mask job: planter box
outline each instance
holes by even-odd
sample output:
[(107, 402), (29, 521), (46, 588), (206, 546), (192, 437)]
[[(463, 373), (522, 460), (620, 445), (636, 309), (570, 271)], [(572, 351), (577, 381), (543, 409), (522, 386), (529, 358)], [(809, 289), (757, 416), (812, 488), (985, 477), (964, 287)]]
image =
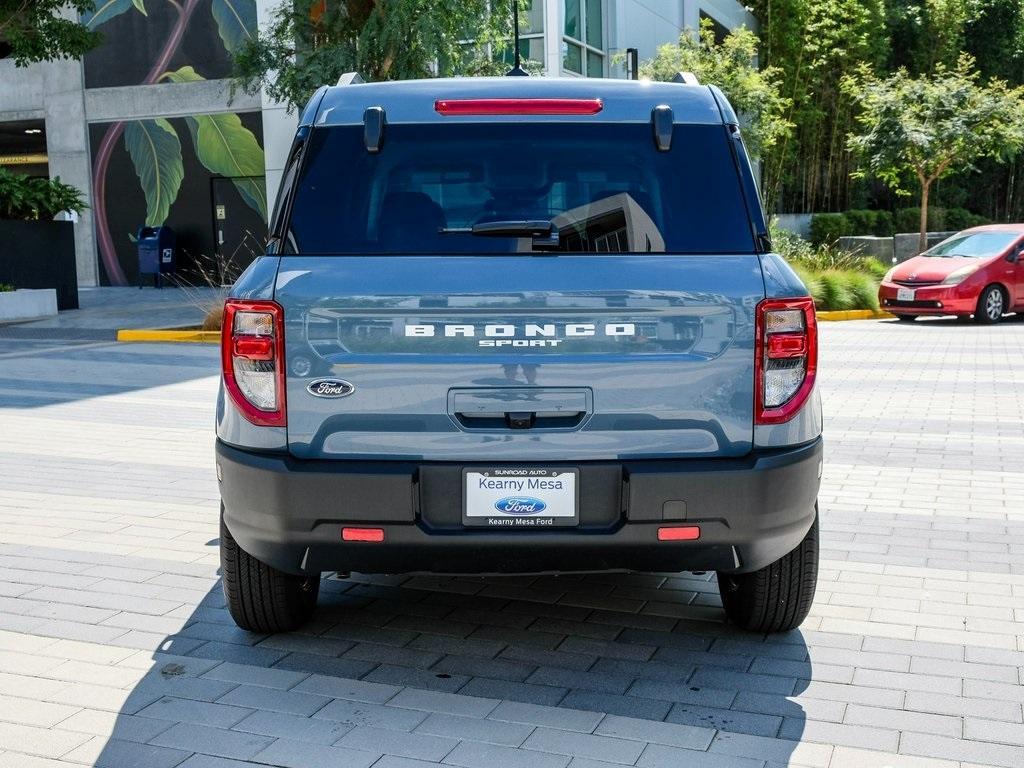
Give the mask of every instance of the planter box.
[(65, 221), (40, 221), (0, 220), (0, 283), (12, 284), (19, 289), (56, 289), (59, 310), (79, 308), (77, 274), (73, 223)]
[(56, 289), (21, 289), (14, 291), (0, 292), (0, 323), (19, 322), (49, 318), (56, 316), (58, 311)]

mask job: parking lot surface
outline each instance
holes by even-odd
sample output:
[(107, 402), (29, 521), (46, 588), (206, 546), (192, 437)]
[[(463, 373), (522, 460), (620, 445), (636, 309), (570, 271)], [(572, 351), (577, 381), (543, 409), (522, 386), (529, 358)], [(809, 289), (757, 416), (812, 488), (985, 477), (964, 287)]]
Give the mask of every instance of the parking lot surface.
[(213, 415), (218, 349), (191, 345), (128, 345), (75, 339), (0, 339), (0, 766), (80, 765), (215, 768), (246, 766), (420, 768), (440, 763), (468, 768), (608, 768), (613, 765), (676, 768), (951, 768), (1024, 766), (1024, 354), (1024, 321), (983, 328), (939, 320), (908, 325), (887, 321), (826, 324), (820, 332), (827, 446), (821, 505), (823, 560), (816, 604), (802, 630), (771, 637), (739, 633), (724, 623), (712, 574), (642, 574), (492, 578), (419, 576), (326, 578), (317, 619), (301, 633), (268, 637), (238, 631), (225, 611), (217, 573), (217, 491), (213, 468)]

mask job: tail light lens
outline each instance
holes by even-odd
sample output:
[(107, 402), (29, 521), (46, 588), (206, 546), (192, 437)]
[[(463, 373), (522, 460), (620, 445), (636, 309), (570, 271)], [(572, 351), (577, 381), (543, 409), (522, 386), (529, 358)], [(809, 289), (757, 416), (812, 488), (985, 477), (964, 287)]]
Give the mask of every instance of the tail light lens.
[(273, 301), (245, 301), (228, 299), (225, 304), (222, 332), (222, 371), (226, 391), (247, 420), (259, 426), (286, 426), (283, 309)]
[(817, 330), (813, 300), (809, 297), (786, 299), (768, 299), (758, 304), (756, 316), (755, 399), (755, 424), (776, 424), (790, 420), (806, 402), (813, 389), (817, 364)]

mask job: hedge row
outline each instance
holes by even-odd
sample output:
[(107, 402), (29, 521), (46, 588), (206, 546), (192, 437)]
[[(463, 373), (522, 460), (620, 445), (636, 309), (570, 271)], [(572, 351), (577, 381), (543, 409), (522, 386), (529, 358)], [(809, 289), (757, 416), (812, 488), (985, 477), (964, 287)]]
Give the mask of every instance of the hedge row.
[[(895, 211), (850, 210), (844, 213), (828, 213), (814, 214), (811, 219), (810, 230), (810, 241), (817, 245), (834, 242), (841, 236), (872, 236), (889, 237), (896, 233), (917, 232), (920, 224), (920, 208), (906, 208)], [(928, 227), (930, 231), (956, 231), (989, 222), (986, 218), (961, 208), (930, 207), (928, 214)]]

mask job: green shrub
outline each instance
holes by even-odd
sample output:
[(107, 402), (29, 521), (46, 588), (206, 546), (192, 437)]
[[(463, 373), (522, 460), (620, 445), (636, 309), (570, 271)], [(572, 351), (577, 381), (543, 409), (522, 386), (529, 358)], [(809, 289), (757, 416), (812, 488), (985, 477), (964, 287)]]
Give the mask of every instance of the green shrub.
[(843, 273), (847, 283), (847, 288), (852, 299), (852, 308), (879, 310), (877, 294), (878, 290), (878, 280), (867, 274), (855, 272)]
[(877, 227), (877, 216), (878, 212), (870, 210), (849, 210), (844, 215), (848, 221), (849, 230), (846, 234), (857, 236), (866, 236), (873, 235)]
[(822, 213), (812, 215), (810, 226), (810, 240), (812, 244), (818, 245), (835, 243), (839, 237), (849, 234), (850, 230), (850, 223), (844, 214), (838, 213)]
[(862, 260), (863, 271), (874, 278), (879, 282), (889, 270), (892, 265), (884, 263), (873, 257), (867, 257)]
[(81, 193), (74, 187), (63, 183), (58, 179), (51, 179), (15, 174), (0, 167), (0, 219), (17, 219), (40, 220), (52, 219), (59, 213), (66, 210), (80, 212), (87, 207)]
[(875, 211), (875, 225), (871, 234), (878, 237), (891, 237), (895, 232), (895, 225), (893, 212), (888, 211)]
[(947, 230), (956, 231), (966, 229), (988, 223), (988, 220), (983, 216), (978, 215), (962, 208), (951, 208), (946, 211), (945, 223)]
[(7, 292), (12, 292), (16, 290), (15, 286), (10, 284), (4, 283), (0, 283), (0, 293)]
[(831, 270), (820, 273), (818, 277), (820, 288), (820, 296), (814, 296), (817, 307), (822, 310), (847, 310), (856, 308), (855, 297), (849, 288), (845, 272)]

